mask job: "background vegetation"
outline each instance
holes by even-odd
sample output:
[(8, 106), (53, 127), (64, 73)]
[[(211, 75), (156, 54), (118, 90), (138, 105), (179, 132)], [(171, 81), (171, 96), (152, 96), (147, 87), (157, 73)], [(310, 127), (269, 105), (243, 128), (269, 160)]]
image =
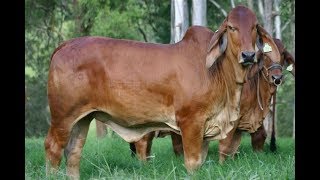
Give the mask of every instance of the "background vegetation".
[[(49, 111), (46, 93), (47, 77), (51, 54), (57, 46), (65, 40), (76, 37), (89, 35), (106, 36), (117, 38), (121, 38), (160, 43), (170, 43), (170, 14), (171, 0), (123, 0), (119, 1), (107, 0), (75, 0), (71, 1), (63, 0), (25, 0), (25, 82), (27, 101), (26, 101), (25, 124), (25, 137), (43, 137), (47, 132), (50, 121)], [(294, 104), (294, 80), (291, 75), (287, 75), (285, 83), (279, 88), (277, 110), (277, 115), (278, 121), (277, 128), (278, 136), (292, 136), (293, 132)], [(280, 0), (280, 14), (283, 25), (282, 39), (289, 52), (294, 53), (294, 39), (292, 35), (294, 32), (294, 0)], [(207, 0), (207, 26), (214, 31), (220, 25), (224, 18), (221, 9), (229, 12), (231, 8), (231, 3), (247, 5), (250, 1), (244, 0), (227, 1), (223, 0)], [(253, 4), (253, 9), (256, 13), (262, 22), (258, 9), (258, 1), (251, 1)], [(222, 7), (219, 9), (213, 2), (218, 4)], [(191, 6), (191, 0), (188, 0), (189, 6)]]

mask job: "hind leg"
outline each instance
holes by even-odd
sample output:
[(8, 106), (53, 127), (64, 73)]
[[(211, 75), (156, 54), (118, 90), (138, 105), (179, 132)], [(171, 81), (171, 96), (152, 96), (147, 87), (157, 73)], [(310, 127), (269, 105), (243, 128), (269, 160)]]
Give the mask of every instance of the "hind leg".
[(169, 132), (171, 133), (171, 138), (174, 152), (176, 156), (179, 156), (183, 154), (183, 148), (182, 139), (181, 135), (177, 134), (173, 132)]
[(107, 133), (107, 125), (104, 123), (100, 121), (96, 120), (95, 123), (96, 121), (96, 132), (97, 138), (101, 139), (105, 137)]
[(73, 128), (71, 134), (67, 147), (65, 149), (65, 156), (67, 160), (67, 174), (70, 179), (79, 179), (79, 170), (81, 154), (83, 147), (85, 143), (90, 123), (92, 119), (92, 116), (88, 116), (83, 118), (76, 123)]
[(52, 173), (58, 172), (57, 171), (61, 161), (62, 155), (62, 151), (66, 144), (68, 140), (70, 133), (69, 131), (63, 128), (59, 127), (51, 126), (49, 129), (44, 145), (45, 145), (46, 159), (46, 175), (48, 176)]
[(137, 155), (140, 160), (145, 161), (147, 160), (148, 156), (150, 156), (151, 147), (152, 145), (152, 141), (155, 135), (155, 132), (150, 132), (144, 136), (138, 141), (134, 143), (135, 145)]

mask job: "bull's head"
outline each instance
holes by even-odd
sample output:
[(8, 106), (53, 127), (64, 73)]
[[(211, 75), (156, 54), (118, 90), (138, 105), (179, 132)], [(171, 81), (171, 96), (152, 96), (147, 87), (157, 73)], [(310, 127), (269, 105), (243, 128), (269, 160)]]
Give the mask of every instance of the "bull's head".
[(283, 75), (282, 72), (282, 67), (284, 66), (278, 63), (274, 63), (269, 57), (265, 56), (259, 51), (257, 55), (258, 59), (258, 68), (261, 73), (261, 74), (265, 80), (272, 84), (276, 86), (280, 85), (282, 82)]
[[(269, 34), (265, 31), (261, 25), (259, 25), (255, 14), (249, 9), (243, 6), (237, 6), (229, 13), (227, 17), (219, 28), (213, 36), (209, 44), (208, 48), (208, 52), (207, 56), (206, 63), (207, 68), (211, 67), (212, 65), (221, 55), (226, 54), (234, 62), (232, 62), (237, 71), (247, 69), (248, 65), (250, 65), (257, 62), (257, 58), (256, 54), (259, 49), (268, 57), (277, 63), (281, 62), (280, 61), (280, 55), (278, 50), (273, 40)], [(236, 64), (241, 64), (240, 67)]]
[(295, 62), (294, 58), (285, 48), (282, 42), (281, 41), (281, 40), (275, 38), (273, 39), (278, 48), (279, 51), (281, 55), (280, 64), (285, 67), (287, 67), (287, 69), (294, 77), (295, 75)]
[(254, 65), (251, 69), (249, 74), (249, 78), (254, 76), (254, 75), (260, 71), (265, 80), (274, 85), (277, 86), (281, 84), (283, 80), (283, 76), (282, 72), (283, 68), (287, 66), (287, 70), (294, 76), (295, 76), (295, 61), (293, 57), (285, 48), (283, 44), (280, 39), (273, 38), (274, 41), (276, 45), (281, 56), (280, 61), (280, 65), (279, 63), (275, 63), (268, 57), (263, 54), (262, 51), (257, 52), (258, 64), (256, 67)]

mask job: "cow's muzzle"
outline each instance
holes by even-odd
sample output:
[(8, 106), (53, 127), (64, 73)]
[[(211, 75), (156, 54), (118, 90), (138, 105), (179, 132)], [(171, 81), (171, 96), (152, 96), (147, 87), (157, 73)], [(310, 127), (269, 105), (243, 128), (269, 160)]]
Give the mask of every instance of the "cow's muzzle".
[(273, 75), (271, 76), (273, 81), (274, 85), (279, 86), (277, 85), (281, 85), (282, 81), (282, 79), (283, 75)]
[(245, 66), (252, 65), (254, 62), (255, 56), (255, 52), (245, 51), (244, 50), (241, 54), (241, 56), (242, 62), (241, 62), (243, 66)]

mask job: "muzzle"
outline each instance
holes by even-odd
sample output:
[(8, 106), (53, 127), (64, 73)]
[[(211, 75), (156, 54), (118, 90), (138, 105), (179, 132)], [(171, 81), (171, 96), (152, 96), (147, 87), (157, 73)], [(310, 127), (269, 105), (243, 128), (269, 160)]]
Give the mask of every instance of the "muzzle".
[(252, 65), (254, 62), (255, 56), (255, 52), (244, 51), (241, 53), (241, 57), (243, 60), (242, 65), (245, 66)]
[[(282, 74), (280, 75), (272, 75), (271, 77), (273, 81), (273, 83), (276, 87), (277, 86), (281, 85), (283, 76)], [(273, 64), (265, 70), (267, 70), (267, 74), (269, 70), (270, 70), (270, 71), (274, 69), (278, 69), (282, 70), (282, 66), (281, 65), (277, 63), (273, 63)]]

